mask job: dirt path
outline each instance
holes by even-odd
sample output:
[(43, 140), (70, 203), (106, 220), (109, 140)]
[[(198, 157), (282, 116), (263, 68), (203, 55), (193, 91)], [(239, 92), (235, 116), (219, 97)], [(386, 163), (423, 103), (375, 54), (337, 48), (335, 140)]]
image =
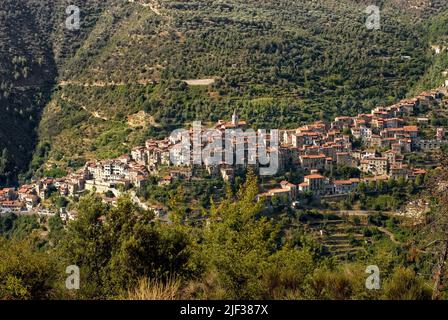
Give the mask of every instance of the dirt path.
[[(339, 215), (344, 216), (342, 215), (349, 216), (355, 216), (364, 217), (379, 213), (378, 211), (358, 210), (347, 210), (329, 211), (325, 211), (325, 210), (321, 212), (324, 214), (332, 214)], [(380, 212), (386, 215), (399, 215), (399, 213), (391, 211), (387, 211), (383, 212)]]
[(391, 241), (398, 245), (402, 245), (402, 243), (397, 240), (396, 239), (394, 234), (388, 230), (382, 227), (378, 227), (378, 230), (385, 234), (389, 237)]
[(213, 78), (210, 78), (206, 79), (192, 79), (184, 80), (188, 85), (193, 86), (206, 86), (211, 85), (215, 83), (215, 79)]
[(148, 7), (151, 10), (157, 15), (162, 16), (162, 14), (160, 10), (160, 6), (157, 1), (153, 0), (128, 0), (128, 2), (135, 3), (136, 3), (144, 7)]
[(64, 87), (64, 86), (73, 85), (85, 87), (99, 87), (116, 86), (120, 86), (125, 85), (125, 83), (113, 82), (111, 82), (107, 83), (102, 81), (98, 81), (91, 83), (85, 83), (78, 81), (67, 80), (63, 80), (58, 83), (58, 85)]
[(69, 85), (89, 88), (90, 87), (97, 87), (101, 88), (106, 87), (113, 87), (129, 85), (141, 85), (145, 86), (149, 84), (152, 84), (157, 83), (152, 79), (141, 79), (134, 82), (127, 83), (121, 82), (113, 82), (96, 81), (92, 83), (87, 83), (79, 81), (73, 80), (63, 80), (58, 83), (58, 86), (64, 87)]
[[(92, 117), (106, 121), (110, 120), (106, 117), (102, 116), (96, 111), (90, 112), (85, 106), (81, 105), (79, 105), (81, 108), (90, 114), (91, 114)], [(62, 94), (61, 99), (69, 103), (76, 104), (74, 101), (69, 98), (68, 98), (63, 95)]]

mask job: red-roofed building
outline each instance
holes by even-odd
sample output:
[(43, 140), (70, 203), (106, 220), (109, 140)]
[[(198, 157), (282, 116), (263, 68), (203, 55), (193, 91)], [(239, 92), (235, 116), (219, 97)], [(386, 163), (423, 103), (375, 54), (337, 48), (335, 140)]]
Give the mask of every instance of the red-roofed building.
[(301, 166), (304, 170), (309, 172), (313, 170), (318, 170), (320, 171), (325, 169), (326, 162), (326, 158), (327, 158), (325, 154), (320, 154), (318, 155), (304, 155), (300, 156), (300, 162)]
[(328, 179), (323, 176), (319, 174), (312, 174), (304, 177), (304, 183), (299, 185), (299, 189), (302, 191), (311, 191), (315, 194), (323, 194), (325, 190), (325, 186), (328, 182)]
[(356, 188), (360, 182), (360, 179), (354, 178), (347, 180), (337, 180), (333, 182), (334, 190), (334, 194), (347, 194), (353, 192)]

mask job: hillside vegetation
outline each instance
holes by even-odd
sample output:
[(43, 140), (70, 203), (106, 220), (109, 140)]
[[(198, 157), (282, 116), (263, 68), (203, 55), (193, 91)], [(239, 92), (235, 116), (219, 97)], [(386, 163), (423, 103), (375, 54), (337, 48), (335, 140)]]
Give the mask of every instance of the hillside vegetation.
[[(427, 23), (438, 17), (445, 8), (442, 1), (389, 0), (376, 2), (382, 7), (381, 30), (369, 30), (365, 27), (367, 2), (350, 0), (264, 1), (170, 1), (142, 0), (133, 2), (117, 0), (101, 1), (97, 0), (69, 2), (79, 5), (82, 13), (80, 31), (69, 31), (64, 28), (66, 0), (17, 2), (7, 0), (8, 10), (28, 21), (30, 31), (14, 38), (9, 27), (2, 31), (1, 37), (21, 39), (16, 53), (6, 52), (7, 62), (25, 50), (29, 56), (25, 63), (39, 78), (58, 84), (52, 88), (36, 89), (41, 99), (37, 104), (30, 98), (25, 98), (33, 114), (20, 112), (27, 104), (9, 99), (1, 105), (10, 110), (1, 130), (0, 147), (8, 150), (9, 155), (0, 178), (4, 182), (7, 173), (11, 177), (25, 169), (35, 144), (37, 144), (28, 177), (47, 164), (63, 167), (77, 166), (90, 158), (105, 158), (121, 154), (150, 136), (161, 136), (193, 120), (212, 121), (229, 116), (235, 109), (255, 127), (292, 127), (318, 118), (328, 119), (337, 114), (348, 115), (405, 97), (411, 88), (435, 83), (439, 79), (427, 81), (421, 77), (431, 77), (434, 60), (428, 29), (437, 27)], [(21, 80), (14, 80), (13, 65), (6, 64), (1, 80), (18, 90)], [(130, 123), (129, 117), (143, 111), (154, 121), (139, 126)], [(188, 85), (185, 80), (215, 79), (202, 86)], [(32, 35), (43, 43), (34, 49)], [(43, 58), (41, 70), (32, 63)], [(18, 23), (17, 17), (10, 23)]]
[(14, 174), (21, 170), (26, 169), (28, 162), (32, 155), (35, 140), (34, 129), (39, 124), (39, 114), (48, 99), (51, 82), (56, 72), (54, 61), (50, 53), (51, 49), (43, 31), (32, 13), (27, 6), (16, 1), (5, 0), (0, 7), (0, 139), (0, 185), (14, 180)]
[(70, 37), (64, 28), (65, 10), (69, 2), (65, 0), (30, 0), (24, 1), (4, 0), (0, 5), (0, 186), (16, 182), (17, 174), (26, 170), (33, 155), (38, 137), (35, 130), (39, 125), (42, 111), (50, 100), (60, 67), (64, 64), (67, 56), (71, 57), (94, 23), (95, 14), (99, 12), (105, 1), (97, 0), (77, 1), (83, 8), (83, 13), (91, 18), (86, 18), (82, 29), (77, 32), (71, 32)]
[(447, 74), (444, 75), (443, 72), (448, 70), (448, 12), (445, 11), (435, 16), (428, 21), (426, 29), (428, 29), (427, 37), (429, 42), (434, 49), (438, 48), (443, 51), (440, 53), (434, 53), (434, 57), (432, 65), (429, 67), (424, 75), (418, 83), (413, 91), (415, 93), (422, 90), (425, 90), (436, 87), (445, 82), (448, 78)]

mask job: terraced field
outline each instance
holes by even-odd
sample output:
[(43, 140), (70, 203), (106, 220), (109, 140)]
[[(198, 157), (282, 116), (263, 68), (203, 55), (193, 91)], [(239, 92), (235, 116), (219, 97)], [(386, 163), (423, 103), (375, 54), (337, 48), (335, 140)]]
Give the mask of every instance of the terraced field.
[(331, 220), (327, 217), (306, 222), (302, 227), (310, 234), (322, 245), (324, 254), (334, 257), (341, 260), (346, 260), (352, 257), (356, 254), (366, 252), (366, 246), (374, 243), (378, 237), (374, 237), (365, 234), (366, 229), (375, 231), (380, 237), (386, 237), (392, 240), (390, 236), (392, 233), (385, 228), (375, 226), (369, 223), (366, 216), (356, 221), (352, 218), (341, 216), (337, 220), (335, 215), (331, 215)]

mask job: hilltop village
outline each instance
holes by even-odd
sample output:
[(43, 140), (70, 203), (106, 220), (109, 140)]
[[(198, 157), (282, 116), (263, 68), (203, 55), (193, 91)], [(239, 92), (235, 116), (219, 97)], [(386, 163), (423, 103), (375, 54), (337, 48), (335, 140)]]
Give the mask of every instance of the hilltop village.
[[(275, 147), (271, 144), (269, 133), (262, 142), (271, 153), (274, 148), (278, 155), (278, 176), (286, 171), (297, 170), (303, 173), (303, 182), (296, 184), (284, 180), (274, 187), (265, 189), (258, 198), (268, 200), (276, 196), (285, 196), (293, 203), (301, 193), (310, 193), (315, 197), (330, 195), (341, 195), (353, 193), (361, 182), (374, 183), (391, 179), (414, 179), (427, 173), (427, 168), (414, 166), (406, 160), (409, 154), (434, 152), (448, 143), (444, 126), (433, 126), (428, 116), (435, 109), (445, 111), (448, 105), (446, 89), (437, 89), (387, 107), (377, 107), (367, 114), (362, 114), (352, 117), (345, 116), (337, 117), (330, 123), (320, 121), (291, 130), (279, 130), (279, 145)], [(7, 188), (0, 190), (0, 213), (10, 212), (28, 214), (56, 214), (46, 209), (44, 203), (55, 192), (65, 197), (75, 197), (86, 191), (94, 191), (103, 195), (103, 201), (114, 205), (118, 197), (129, 190), (135, 203), (144, 208), (160, 213), (160, 206), (147, 206), (140, 201), (133, 190), (144, 187), (151, 176), (157, 176), (159, 185), (168, 185), (177, 179), (191, 179), (205, 169), (209, 175), (219, 176), (226, 181), (232, 181), (237, 170), (251, 165), (251, 153), (247, 141), (239, 142), (232, 139), (232, 148), (236, 150), (238, 142), (243, 144), (243, 161), (236, 165), (230, 164), (223, 159), (217, 163), (197, 165), (175, 165), (172, 155), (179, 137), (172, 136), (161, 140), (147, 140), (145, 146), (135, 147), (130, 153), (115, 159), (88, 162), (83, 167), (63, 178), (46, 177), (17, 188)], [(223, 134), (227, 130), (246, 130), (249, 126), (234, 113), (230, 122), (218, 121), (213, 129)], [(328, 174), (340, 167), (358, 169), (362, 175), (343, 180), (331, 179)], [(66, 220), (75, 218), (75, 213), (61, 210), (60, 215)], [(254, 167), (256, 171), (261, 165), (255, 161)], [(113, 197), (104, 195), (111, 192)], [(210, 138), (203, 140), (211, 143)]]

